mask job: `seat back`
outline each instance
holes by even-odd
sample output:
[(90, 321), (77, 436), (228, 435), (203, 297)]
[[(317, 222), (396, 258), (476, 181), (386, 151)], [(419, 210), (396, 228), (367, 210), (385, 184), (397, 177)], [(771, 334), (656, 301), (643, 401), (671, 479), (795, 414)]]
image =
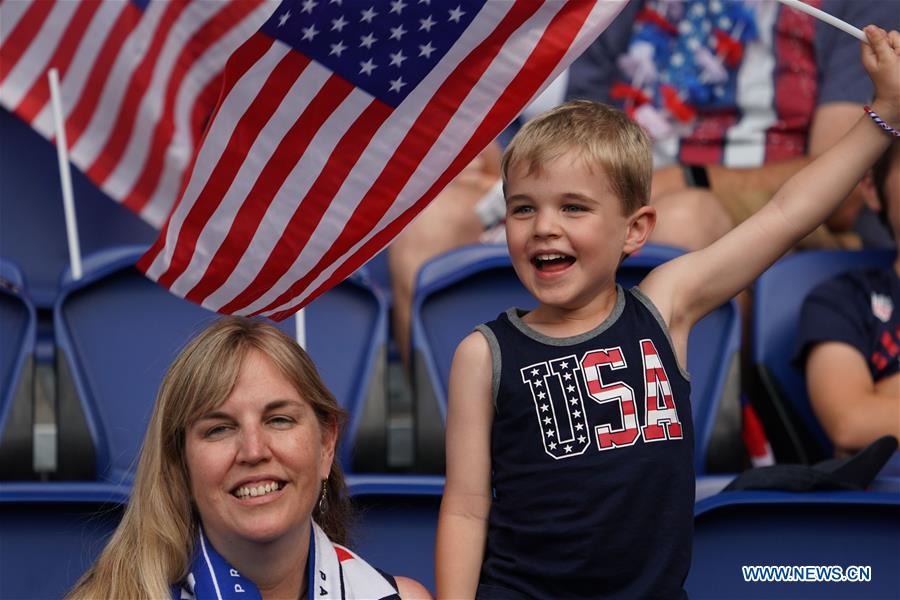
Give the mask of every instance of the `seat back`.
[(27, 478), (31, 471), (32, 441), (32, 404), (33, 356), (36, 332), (36, 312), (27, 290), (25, 280), (19, 268), (11, 262), (0, 258), (0, 351), (0, 478), (7, 479)]
[[(821, 427), (810, 405), (803, 374), (790, 363), (794, 353), (800, 311), (805, 298), (817, 285), (832, 277), (852, 269), (870, 267), (887, 267), (892, 263), (895, 255), (892, 251), (867, 250), (863, 251), (809, 251), (792, 254), (780, 260), (762, 274), (756, 283), (752, 324), (752, 350), (753, 360), (765, 385), (771, 405), (764, 408), (780, 431), (770, 433), (776, 454), (781, 460), (811, 462), (829, 455), (833, 452), (832, 444)], [(782, 435), (785, 441), (778, 443)]]
[(432, 476), (402, 476), (369, 476), (351, 477), (348, 481), (352, 501), (361, 516), (355, 530), (352, 547), (368, 562), (388, 573), (412, 577), (435, 593), (434, 559), (435, 538), (440, 503), (444, 485), (444, 477)]
[[(748, 492), (725, 492), (698, 502), (695, 508), (695, 523), (692, 566), (684, 587), (691, 598), (784, 598), (801, 596), (812, 598), (900, 598), (900, 579), (897, 575), (898, 542), (900, 538), (900, 495), (895, 492), (831, 492), (793, 493), (770, 491)], [(750, 582), (744, 580), (742, 567), (767, 565), (839, 567), (858, 566), (870, 567), (871, 581), (815, 582)]]
[(97, 557), (120, 520), (127, 498), (127, 489), (103, 484), (34, 482), (34, 483), (0, 483), (0, 598), (33, 599), (62, 598)]
[[(67, 239), (55, 147), (23, 121), (0, 107), (0, 193), (0, 255), (16, 262), (28, 277), (30, 295), (39, 308), (51, 308), (59, 291), (59, 275), (69, 264)], [(78, 223), (79, 239), (83, 255), (91, 254), (104, 248), (122, 244), (151, 243), (158, 233), (133, 212), (109, 198), (77, 169), (72, 167), (71, 172)]]
[[(84, 278), (66, 283), (54, 311), (62, 377), (69, 373), (78, 398), (67, 398), (63, 387), (60, 391), (61, 426), (73, 425), (60, 432), (61, 464), (64, 456), (74, 460), (83, 432), (77, 430), (78, 415), (70, 414), (81, 408), (95, 455), (96, 477), (115, 482), (130, 478), (162, 376), (181, 348), (219, 315), (173, 295), (144, 277), (134, 266), (144, 247), (119, 247), (86, 258)], [(360, 429), (368, 386), (377, 380), (378, 360), (386, 335), (386, 310), (359, 275), (353, 282), (343, 283), (310, 304), (305, 312), (307, 347), (321, 375), (340, 403), (351, 412), (347, 441)], [(346, 468), (350, 468), (352, 443), (345, 443), (340, 452)], [(275, 325), (293, 337), (296, 329), (293, 318)]]
[[(426, 262), (419, 271), (413, 304), (411, 337), (416, 401), (416, 464), (418, 469), (428, 472), (439, 472), (443, 466), (443, 425), (446, 419), (447, 391), (452, 357), (459, 342), (479, 324), (491, 320), (511, 306), (531, 310), (537, 303), (516, 277), (505, 245), (474, 245), (451, 251)], [(697, 449), (695, 463), (698, 474), (706, 471), (707, 450), (716, 427), (720, 405), (733, 404), (733, 411), (739, 410), (736, 397), (722, 401), (729, 370), (734, 366), (740, 343), (740, 320), (736, 303), (730, 302), (715, 310), (695, 325), (689, 337), (688, 368), (691, 374), (692, 398)], [(637, 285), (652, 268), (680, 254), (676, 249), (659, 246), (646, 246), (640, 253), (625, 260), (617, 273), (618, 283), (627, 288)], [(731, 436), (737, 439), (736, 429)]]

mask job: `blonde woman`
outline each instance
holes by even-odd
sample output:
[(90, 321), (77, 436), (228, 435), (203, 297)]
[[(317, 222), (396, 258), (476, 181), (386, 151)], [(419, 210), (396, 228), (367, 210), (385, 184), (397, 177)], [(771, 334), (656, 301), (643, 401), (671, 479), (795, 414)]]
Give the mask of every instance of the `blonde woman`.
[(343, 598), (429, 598), (427, 590), (414, 580), (383, 574), (342, 545), (346, 542), (350, 508), (343, 476), (334, 454), (344, 413), (319, 377), (308, 355), (291, 339), (272, 326), (244, 318), (224, 318), (206, 329), (180, 353), (164, 378), (146, 434), (131, 499), (120, 524), (101, 555), (71, 591), (69, 598)]

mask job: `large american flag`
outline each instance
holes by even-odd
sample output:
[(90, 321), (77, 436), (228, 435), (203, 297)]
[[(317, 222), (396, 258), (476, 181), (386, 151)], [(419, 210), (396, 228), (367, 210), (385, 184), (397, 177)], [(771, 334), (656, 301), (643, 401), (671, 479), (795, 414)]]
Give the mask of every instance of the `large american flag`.
[(59, 70), (66, 135), (72, 162), (110, 196), (135, 211), (152, 224), (160, 228), (183, 188), (185, 173), (200, 134), (216, 102), (222, 83), (222, 73), (227, 57), (254, 33), (278, 5), (274, 0), (4, 0), (0, 6), (0, 102), (50, 140), (55, 136), (46, 72), (51, 68)]
[(175, 293), (221, 313), (266, 315), (281, 320), (353, 272), (380, 250), (559, 73), (604, 29), (622, 7), (623, 0), (451, 0), (288, 0), (281, 3), (269, 20), (232, 56), (226, 67), (224, 92), (202, 143), (184, 192), (158, 240), (140, 263), (147, 275)]

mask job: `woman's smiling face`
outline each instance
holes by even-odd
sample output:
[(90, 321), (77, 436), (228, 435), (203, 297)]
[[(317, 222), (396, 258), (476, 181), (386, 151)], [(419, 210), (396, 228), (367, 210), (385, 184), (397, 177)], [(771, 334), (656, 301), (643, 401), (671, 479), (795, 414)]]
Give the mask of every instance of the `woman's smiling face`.
[(311, 405), (279, 370), (271, 360), (258, 350), (250, 350), (243, 358), (237, 380), (228, 398), (214, 410), (202, 416), (187, 429), (185, 444), (185, 454), (192, 496), (206, 533), (214, 545), (220, 549), (232, 543), (251, 542), (268, 543), (289, 535), (309, 536), (310, 518), (321, 489), (321, 481), (328, 476), (334, 456), (336, 430), (321, 426)]

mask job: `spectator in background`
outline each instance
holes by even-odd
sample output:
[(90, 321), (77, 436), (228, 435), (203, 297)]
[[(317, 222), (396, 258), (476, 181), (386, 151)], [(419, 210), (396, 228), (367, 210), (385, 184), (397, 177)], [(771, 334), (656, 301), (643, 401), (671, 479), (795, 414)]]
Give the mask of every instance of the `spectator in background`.
[[(618, 105), (636, 117), (655, 138), (651, 204), (658, 209), (659, 223), (652, 241), (695, 249), (708, 244), (761, 207), (786, 179), (839, 139), (858, 117), (863, 104), (871, 100), (872, 88), (860, 64), (855, 38), (774, 1), (749, 2), (637, 0), (629, 3), (609, 28), (570, 68), (569, 98), (586, 98)], [(821, 0), (820, 8), (857, 26), (875, 23), (890, 30), (900, 24), (900, 1)], [(850, 231), (863, 201), (858, 192), (850, 196), (821, 229), (805, 242), (814, 247), (834, 247), (843, 243), (830, 234)], [(674, 49), (662, 49), (667, 29), (679, 39)], [(652, 46), (655, 50), (651, 59), (645, 56)]]
[[(892, 435), (900, 440), (900, 255), (889, 269), (861, 269), (841, 274), (815, 288), (804, 302), (798, 331), (797, 362), (804, 370), (811, 403), (820, 422), (834, 444), (837, 454), (847, 454), (865, 447), (880, 436)], [(888, 221), (897, 247), (900, 251), (900, 142), (895, 141), (890, 149), (873, 168), (861, 186), (866, 201)], [(900, 473), (900, 456), (890, 462), (890, 470)]]

